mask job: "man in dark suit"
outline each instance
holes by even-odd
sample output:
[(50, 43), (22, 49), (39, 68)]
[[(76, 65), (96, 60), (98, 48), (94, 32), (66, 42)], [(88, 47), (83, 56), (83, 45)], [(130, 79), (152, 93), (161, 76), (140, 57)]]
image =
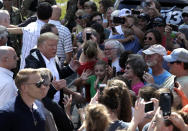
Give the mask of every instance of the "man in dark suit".
[[(70, 127), (65, 126), (70, 125), (70, 121), (67, 121), (68, 124), (65, 124), (65, 121), (62, 121), (61, 115), (66, 115), (64, 111), (64, 106), (62, 103), (62, 101), (64, 93), (69, 94), (71, 94), (78, 99), (82, 97), (77, 93), (72, 91), (66, 87), (66, 81), (61, 79), (63, 79), (74, 73), (74, 71), (76, 71), (79, 66), (79, 62), (78, 61), (74, 61), (72, 60), (68, 66), (62, 68), (61, 69), (59, 65), (58, 59), (56, 56), (57, 46), (58, 40), (58, 36), (53, 33), (49, 32), (41, 34), (38, 40), (37, 48), (31, 50), (29, 56), (25, 59), (26, 63), (25, 69), (26, 68), (39, 68), (43, 67), (44, 68), (48, 68), (51, 72), (53, 76), (53, 78), (57, 78), (55, 82), (52, 82), (53, 86), (51, 85), (50, 89), (47, 95), (47, 97), (42, 100), (45, 106), (48, 110), (52, 112), (53, 115), (58, 128), (58, 130), (60, 130), (64, 129), (69, 130)], [(60, 89), (60, 93), (59, 94), (57, 93), (59, 89)], [(54, 103), (56, 102), (60, 104), (59, 105), (58, 104)], [(54, 97), (54, 93), (55, 95), (55, 100)], [(51, 100), (53, 99), (55, 102)], [(58, 106), (61, 105), (61, 109), (60, 106)]]

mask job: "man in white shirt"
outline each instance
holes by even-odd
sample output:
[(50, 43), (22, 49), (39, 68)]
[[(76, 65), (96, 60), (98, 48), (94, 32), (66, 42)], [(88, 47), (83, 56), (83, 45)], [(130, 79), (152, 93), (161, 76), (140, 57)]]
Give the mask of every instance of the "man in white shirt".
[(50, 16), (51, 18), (52, 13), (52, 9), (51, 5), (47, 2), (42, 2), (38, 5), (37, 12), (37, 18), (38, 18), (36, 22), (33, 22), (26, 26), (27, 27), (19, 28), (21, 27), (10, 28), (7, 30), (11, 33), (16, 34), (22, 34), (23, 32), (22, 44), (21, 58), (20, 69), (23, 69), (25, 66), (25, 59), (29, 54), (30, 50), (35, 46), (37, 45), (37, 40), (40, 35), (40, 31), (42, 26), (46, 23), (48, 23)]
[[(64, 79), (69, 76), (73, 74), (78, 68), (80, 66), (78, 61), (71, 61), (69, 65), (65, 67), (61, 68), (60, 68), (58, 59), (56, 56), (57, 47), (58, 39), (58, 35), (57, 37), (54, 33), (48, 32), (41, 34), (41, 35), (38, 40), (37, 49), (33, 49), (31, 50), (29, 55), (26, 59), (26, 64), (25, 68), (48, 68), (52, 73), (53, 78), (56, 78), (56, 80)], [(74, 92), (67, 88), (65, 82), (61, 82), (65, 85), (63, 89), (62, 91), (61, 89), (59, 96), (57, 93), (57, 98), (55, 95), (55, 101), (59, 103), (59, 104), (63, 106), (62, 104), (63, 92), (64, 92), (68, 94), (72, 94), (74, 96), (72, 97), (77, 97), (78, 100), (79, 98), (78, 93)], [(62, 86), (64, 85), (59, 85)], [(60, 95), (60, 99), (59, 97)]]
[(58, 30), (59, 35), (59, 39), (57, 47), (57, 55), (62, 65), (64, 64), (64, 60), (66, 63), (69, 63), (71, 59), (72, 55), (72, 50), (73, 52), (72, 45), (71, 34), (68, 28), (62, 25), (59, 20), (60, 20), (61, 14), (61, 8), (56, 5), (53, 5), (52, 8), (53, 10), (52, 15), (48, 23), (54, 24)]
[(15, 83), (13, 79), (13, 72), (9, 71), (12, 69), (16, 68), (18, 59), (17, 55), (15, 51), (12, 47), (6, 46), (0, 46), (0, 84), (0, 108), (2, 107), (13, 98), (15, 98), (17, 94), (17, 89), (15, 85)]

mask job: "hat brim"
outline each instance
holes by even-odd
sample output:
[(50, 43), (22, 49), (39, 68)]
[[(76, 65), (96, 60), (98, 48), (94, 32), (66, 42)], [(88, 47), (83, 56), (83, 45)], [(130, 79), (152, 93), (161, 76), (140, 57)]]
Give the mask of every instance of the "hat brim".
[(143, 54), (150, 55), (155, 54), (155, 52), (153, 52), (150, 50), (147, 49), (141, 52), (145, 53)]
[(177, 60), (171, 56), (173, 55), (165, 55), (167, 56), (163, 56), (163, 59), (167, 62), (175, 62)]

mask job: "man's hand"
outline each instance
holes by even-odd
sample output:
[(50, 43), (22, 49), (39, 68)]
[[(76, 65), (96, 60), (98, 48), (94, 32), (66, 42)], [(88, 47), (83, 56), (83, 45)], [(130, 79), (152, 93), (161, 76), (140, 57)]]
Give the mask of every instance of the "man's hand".
[(53, 79), (52, 84), (56, 90), (60, 90), (66, 87), (67, 86), (66, 81), (65, 79), (58, 80), (57, 81), (55, 77), (54, 80)]
[(154, 83), (154, 79), (152, 75), (147, 72), (145, 72), (143, 76), (143, 79), (148, 83)]

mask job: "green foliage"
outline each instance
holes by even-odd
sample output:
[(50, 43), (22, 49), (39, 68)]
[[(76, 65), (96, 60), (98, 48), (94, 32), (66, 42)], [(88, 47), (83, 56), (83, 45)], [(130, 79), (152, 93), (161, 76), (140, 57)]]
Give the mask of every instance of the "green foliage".
[[(58, 5), (62, 7), (62, 14), (61, 19), (63, 19), (66, 13), (66, 9), (68, 0), (56, 0), (57, 4)], [(97, 5), (97, 7), (100, 0), (92, 0), (96, 2)], [(77, 0), (75, 0), (75, 1), (76, 1)]]

